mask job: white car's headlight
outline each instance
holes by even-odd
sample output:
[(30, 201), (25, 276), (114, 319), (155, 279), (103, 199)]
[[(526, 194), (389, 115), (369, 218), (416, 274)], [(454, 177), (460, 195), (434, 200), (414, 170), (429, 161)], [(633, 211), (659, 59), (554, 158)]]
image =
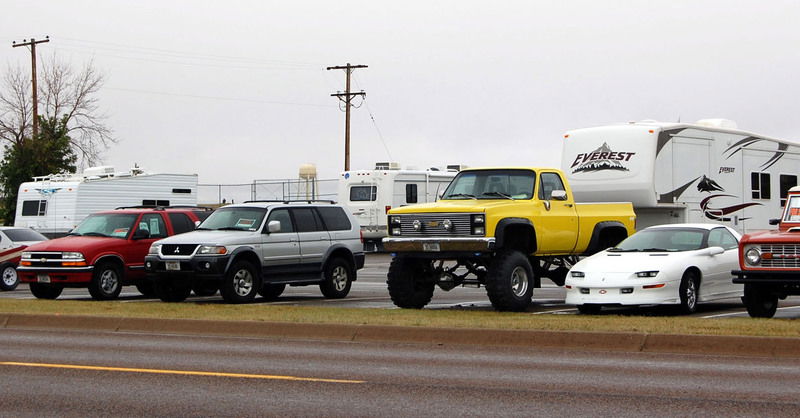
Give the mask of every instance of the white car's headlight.
[(647, 278), (656, 277), (659, 272), (660, 271), (642, 271), (636, 273), (636, 277), (639, 278)]
[(156, 242), (156, 243), (151, 244), (151, 245), (149, 249), (148, 254), (153, 255), (157, 255), (160, 253), (160, 249), (162, 244)]
[(227, 253), (227, 248), (224, 246), (216, 246), (202, 245), (199, 249), (198, 254), (209, 255), (223, 255)]
[(571, 277), (576, 278), (583, 278), (585, 277), (585, 273), (580, 271), (570, 271), (570, 273)]
[(752, 247), (747, 249), (744, 255), (745, 260), (748, 265), (756, 266), (760, 264), (761, 260), (761, 250), (757, 247)]

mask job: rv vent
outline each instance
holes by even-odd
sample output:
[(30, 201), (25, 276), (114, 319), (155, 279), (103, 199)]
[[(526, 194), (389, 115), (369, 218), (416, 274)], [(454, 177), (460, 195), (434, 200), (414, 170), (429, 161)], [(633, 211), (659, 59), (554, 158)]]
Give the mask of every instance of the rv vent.
[(98, 166), (96, 167), (89, 167), (85, 169), (83, 173), (82, 173), (84, 177), (94, 176), (103, 177), (114, 174), (114, 166)]
[(446, 166), (447, 171), (454, 171), (458, 172), (462, 170), (467, 168), (467, 165), (463, 164), (451, 164)]
[(400, 170), (400, 164), (397, 162), (377, 162), (375, 165), (375, 170)]
[(737, 124), (732, 120), (717, 118), (712, 119), (702, 119), (697, 121), (696, 124), (702, 126), (714, 128), (737, 129)]

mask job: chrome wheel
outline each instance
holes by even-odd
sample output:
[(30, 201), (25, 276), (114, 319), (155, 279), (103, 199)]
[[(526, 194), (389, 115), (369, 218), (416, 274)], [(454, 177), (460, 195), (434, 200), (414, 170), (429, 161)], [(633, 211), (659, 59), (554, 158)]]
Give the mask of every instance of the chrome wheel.
[(18, 279), (17, 273), (15, 268), (11, 266), (8, 266), (3, 269), (2, 274), (2, 281), (5, 286), (11, 288), (15, 287), (16, 283), (17, 283)]
[(694, 280), (689, 280), (686, 285), (685, 290), (685, 296), (687, 308), (693, 310), (696, 306), (697, 300), (697, 296), (696, 285)]
[(524, 268), (520, 266), (514, 268), (511, 274), (511, 289), (513, 293), (516, 297), (523, 297), (528, 290), (529, 282), (528, 276)]
[(234, 279), (233, 288), (237, 295), (244, 297), (249, 295), (252, 291), (254, 284), (254, 279), (251, 273), (246, 269), (241, 269), (234, 275)]
[(340, 292), (344, 290), (347, 286), (348, 282), (348, 274), (347, 269), (343, 266), (338, 266), (333, 269), (331, 276), (333, 287), (334, 285), (335, 290)]
[(111, 294), (115, 292), (120, 283), (119, 278), (114, 270), (110, 269), (103, 271), (100, 278), (100, 287), (105, 294)]

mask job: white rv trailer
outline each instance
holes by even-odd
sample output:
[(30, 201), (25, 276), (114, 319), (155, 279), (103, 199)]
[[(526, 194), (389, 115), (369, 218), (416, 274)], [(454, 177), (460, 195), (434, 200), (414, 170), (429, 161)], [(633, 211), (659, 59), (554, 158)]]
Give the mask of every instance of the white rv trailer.
[(709, 222), (725, 224), (741, 232), (770, 228), (769, 219), (777, 216), (785, 202), (787, 191), (797, 184), (800, 167), (800, 144), (739, 130), (734, 122), (722, 119), (704, 119), (693, 124), (647, 121), (572, 130), (564, 135), (562, 163), (577, 201), (631, 201), (637, 214), (637, 228), (666, 223)]
[(58, 174), (36, 177), (30, 182), (21, 183), (19, 190), (14, 225), (18, 227), (29, 227), (43, 234), (51, 237), (62, 236), (75, 227), (88, 215), (101, 210), (108, 210), (123, 206), (156, 206), (197, 205), (197, 174), (150, 174), (137, 167), (127, 172), (115, 172), (112, 166), (88, 167), (83, 173), (69, 174)]
[(431, 169), (426, 170), (402, 169), (397, 162), (386, 163), (378, 162), (373, 170), (356, 170), (341, 173), (338, 188), (338, 202), (347, 206), (360, 223), (363, 236), (368, 248), (379, 248), (381, 239), (387, 235), (387, 212), (392, 208), (411, 204), (433, 202), (446, 187), (463, 166), (459, 165), (449, 165), (445, 170)]

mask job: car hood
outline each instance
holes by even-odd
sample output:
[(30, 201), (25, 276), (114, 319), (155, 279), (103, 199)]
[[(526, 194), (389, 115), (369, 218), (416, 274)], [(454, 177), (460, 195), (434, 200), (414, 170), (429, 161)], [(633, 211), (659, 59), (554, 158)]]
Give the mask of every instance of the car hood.
[(673, 265), (687, 259), (697, 255), (704, 250), (696, 250), (694, 251), (670, 252), (631, 252), (631, 253), (603, 251), (580, 261), (573, 266), (572, 270), (586, 272), (623, 273), (630, 273), (644, 271), (663, 270), (665, 266)]
[(228, 230), (224, 231), (212, 230), (197, 230), (185, 233), (166, 238), (158, 241), (159, 244), (196, 244), (219, 245), (227, 245), (243, 243), (251, 243), (256, 239), (255, 236), (258, 236), (259, 242), (261, 233), (256, 231), (232, 231)]
[(106, 237), (82, 236), (67, 236), (46, 241), (38, 242), (26, 248), (26, 251), (40, 251), (47, 252), (51, 251), (55, 252), (68, 251), (72, 251), (85, 253), (95, 251), (113, 251), (118, 248), (127, 246), (129, 243), (126, 239)]
[(436, 202), (405, 206), (393, 209), (388, 213), (393, 214), (426, 213), (438, 213), (467, 212), (471, 213), (480, 212), (495, 208), (513, 205), (519, 205), (520, 202), (530, 202), (530, 200), (488, 199), (464, 199), (462, 200), (440, 200)]

